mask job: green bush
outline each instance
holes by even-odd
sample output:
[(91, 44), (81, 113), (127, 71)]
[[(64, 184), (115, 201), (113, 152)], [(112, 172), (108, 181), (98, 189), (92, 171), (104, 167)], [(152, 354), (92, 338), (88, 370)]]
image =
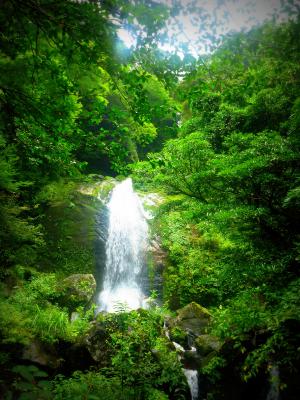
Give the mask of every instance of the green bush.
[(28, 343), (33, 337), (37, 337), (43, 341), (52, 343), (60, 339), (74, 341), (78, 336), (83, 335), (89, 326), (89, 322), (93, 318), (94, 312), (93, 308), (86, 311), (81, 308), (77, 308), (77, 317), (74, 322), (70, 322), (68, 310), (60, 306), (60, 301), (63, 295), (59, 289), (57, 276), (53, 273), (49, 274), (35, 272), (31, 280), (27, 282), (23, 282), (23, 286), (16, 288), (10, 297), (1, 299), (0, 308), (1, 319), (0, 326), (5, 342), (10, 343), (14, 342), (21, 343)]
[(108, 378), (96, 372), (92, 372), (84, 373), (77, 370), (72, 377), (67, 379), (62, 376), (57, 377), (54, 383), (54, 400), (80, 400), (84, 399), (91, 400), (110, 400), (114, 399), (135, 400), (133, 389), (123, 387), (120, 379), (116, 377), (110, 377)]

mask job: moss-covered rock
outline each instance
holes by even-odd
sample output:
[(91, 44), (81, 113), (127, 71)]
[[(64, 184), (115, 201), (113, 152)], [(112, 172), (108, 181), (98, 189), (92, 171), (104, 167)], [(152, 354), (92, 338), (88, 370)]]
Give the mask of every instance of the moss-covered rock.
[(104, 203), (107, 203), (109, 199), (110, 195), (110, 194), (112, 190), (118, 182), (117, 180), (111, 177), (106, 177), (97, 188), (97, 194), (98, 198)]
[(206, 334), (204, 335), (198, 336), (195, 340), (195, 346), (199, 354), (203, 357), (204, 357), (213, 352), (218, 352), (221, 348), (222, 344), (218, 338), (214, 336)]
[(94, 276), (91, 274), (75, 274), (66, 278), (62, 281), (60, 285), (60, 289), (63, 294), (63, 301), (68, 308), (72, 310), (80, 306), (84, 306), (85, 307), (91, 302), (96, 290), (96, 282)]
[(107, 176), (105, 177), (97, 175), (95, 176), (93, 175), (89, 182), (85, 182), (78, 187), (77, 191), (85, 195), (98, 198), (104, 204), (108, 202), (110, 195), (112, 190), (118, 182), (115, 178)]
[(45, 245), (39, 257), (38, 263), (40, 270), (47, 271), (56, 271), (65, 276), (74, 273), (93, 273), (95, 269), (95, 249), (96, 231), (95, 226), (97, 214), (102, 210), (103, 204), (98, 197), (97, 193), (99, 183), (80, 185), (72, 189), (72, 193), (64, 199), (51, 201), (44, 205), (44, 215), (42, 221), (44, 231)]
[(41, 222), (43, 229), (45, 244), (39, 252), (37, 262), (39, 270), (44, 272), (51, 271), (57, 272), (63, 276), (79, 273), (95, 273), (95, 251), (100, 254), (102, 249), (98, 251), (97, 244), (99, 235), (98, 226), (105, 217), (105, 205), (109, 198), (109, 194), (117, 182), (114, 178), (91, 175), (84, 178), (84, 180), (71, 182), (67, 181), (62, 181), (50, 184), (42, 188), (36, 200), (40, 202), (41, 212), (42, 215)]
[(172, 331), (176, 327), (187, 332), (187, 333), (191, 334), (196, 337), (202, 335), (206, 333), (207, 326), (210, 324), (211, 316), (207, 309), (194, 302), (193, 302), (182, 308), (177, 311), (177, 315), (175, 318), (171, 318), (168, 323)]

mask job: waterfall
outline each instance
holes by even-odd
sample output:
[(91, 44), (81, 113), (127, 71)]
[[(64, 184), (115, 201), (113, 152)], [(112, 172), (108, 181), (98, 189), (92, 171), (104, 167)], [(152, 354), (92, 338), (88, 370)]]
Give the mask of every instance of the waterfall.
[[(198, 400), (199, 392), (199, 388), (198, 371), (193, 369), (187, 368), (182, 368), (183, 372), (186, 377), (188, 385), (190, 389), (191, 397), (192, 400)], [(173, 341), (174, 342), (172, 342), (175, 348), (178, 353), (178, 357), (181, 362), (183, 361), (184, 355), (186, 351), (183, 346)], [(196, 348), (192, 347), (189, 351), (192, 352), (196, 352)]]
[(103, 284), (103, 288), (98, 299), (99, 311), (113, 312), (120, 304), (124, 305), (127, 309), (136, 309), (143, 306), (145, 296), (142, 285), (142, 273), (145, 262), (148, 234), (148, 227), (142, 204), (137, 194), (133, 191), (132, 180), (128, 178), (115, 186), (112, 191), (110, 199), (107, 205), (108, 211), (108, 234), (105, 247), (106, 259)]
[(197, 400), (198, 398), (198, 374), (197, 370), (185, 369), (183, 370), (187, 380), (189, 387), (190, 387), (191, 395), (192, 400)]
[(266, 400), (279, 400), (280, 398), (280, 378), (279, 367), (276, 365), (270, 365), (270, 388), (268, 392)]

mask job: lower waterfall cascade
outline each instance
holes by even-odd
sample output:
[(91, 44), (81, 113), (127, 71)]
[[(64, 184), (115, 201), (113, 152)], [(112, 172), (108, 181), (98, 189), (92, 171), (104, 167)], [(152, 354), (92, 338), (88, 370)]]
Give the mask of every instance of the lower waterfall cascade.
[(139, 308), (144, 306), (146, 297), (142, 283), (142, 275), (145, 264), (148, 241), (148, 226), (144, 209), (140, 199), (134, 191), (131, 178), (127, 178), (115, 186), (111, 193), (110, 199), (107, 205), (108, 213), (108, 233), (105, 248), (105, 255), (106, 259), (102, 291), (100, 293), (98, 299), (98, 311), (114, 312), (119, 307), (124, 307), (130, 310)]
[(196, 370), (188, 369), (184, 369), (183, 371), (186, 377), (189, 387), (190, 387), (191, 397), (192, 400), (198, 400), (199, 393), (198, 392), (198, 371)]
[[(198, 371), (194, 369), (186, 368), (182, 368), (182, 370), (186, 378), (188, 385), (190, 389), (191, 396), (191, 400), (198, 400), (199, 398), (199, 382)], [(183, 355), (186, 351), (183, 346), (182, 346), (178, 343), (174, 341), (172, 341), (172, 343), (178, 353), (178, 358), (181, 363), (183, 359)], [(166, 324), (164, 321), (164, 328), (165, 336), (171, 341), (170, 335)], [(195, 352), (196, 352), (196, 348), (192, 346), (190, 346), (190, 351)]]

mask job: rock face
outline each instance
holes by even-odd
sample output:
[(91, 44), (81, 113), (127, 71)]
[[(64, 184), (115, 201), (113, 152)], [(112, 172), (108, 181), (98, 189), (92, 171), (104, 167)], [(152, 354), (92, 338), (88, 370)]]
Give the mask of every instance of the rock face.
[(74, 274), (64, 279), (61, 284), (61, 289), (64, 294), (64, 302), (70, 309), (74, 309), (79, 306), (87, 307), (92, 300), (95, 293), (96, 287), (96, 282), (94, 276), (91, 274)]
[(163, 268), (166, 263), (167, 255), (166, 251), (163, 250), (160, 239), (157, 235), (153, 237), (149, 244), (149, 249), (147, 249), (151, 252), (153, 259), (154, 263), (157, 267), (158, 268)]
[(102, 212), (109, 198), (110, 191), (116, 183), (115, 179), (91, 175), (85, 179), (87, 180), (77, 184), (72, 183), (69, 190), (59, 194), (64, 189), (60, 188), (50, 189), (55, 192), (54, 199), (48, 199), (47, 203), (43, 203), (44, 212), (44, 216), (41, 221), (43, 228), (46, 245), (40, 250), (37, 261), (37, 265), (50, 270), (59, 270), (66, 276), (78, 273), (95, 273), (95, 259), (100, 259), (103, 255), (103, 251), (101, 245), (101, 237), (102, 231), (98, 229), (98, 226), (104, 226), (104, 235), (105, 233), (105, 212), (103, 217)]
[(45, 240), (47, 244), (45, 251), (41, 250), (41, 253), (37, 262), (44, 267), (61, 271), (66, 275), (79, 272), (89, 273), (93, 273), (95, 269), (95, 242), (97, 238), (96, 234), (95, 225), (96, 216), (104, 205), (99, 198), (99, 194), (101, 182), (97, 182), (88, 184), (83, 184), (79, 187), (74, 187), (72, 191), (67, 196), (56, 201), (51, 201), (45, 208), (45, 213), (42, 222), (45, 234)]
[(24, 347), (23, 352), (22, 359), (30, 361), (36, 363), (42, 366), (45, 366), (50, 368), (55, 369), (59, 367), (62, 361), (59, 357), (55, 348), (55, 346), (49, 344), (41, 343), (38, 339), (34, 339), (31, 343)]

